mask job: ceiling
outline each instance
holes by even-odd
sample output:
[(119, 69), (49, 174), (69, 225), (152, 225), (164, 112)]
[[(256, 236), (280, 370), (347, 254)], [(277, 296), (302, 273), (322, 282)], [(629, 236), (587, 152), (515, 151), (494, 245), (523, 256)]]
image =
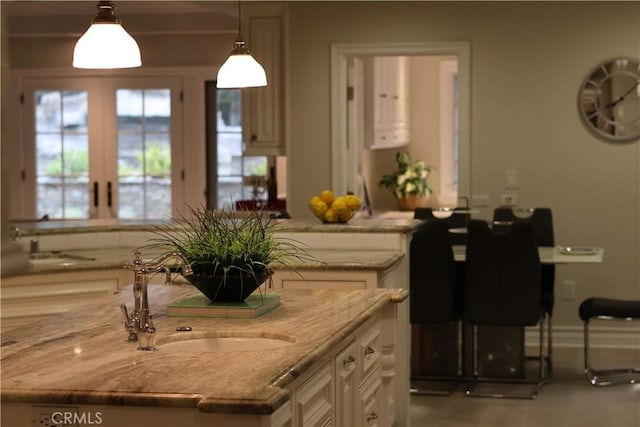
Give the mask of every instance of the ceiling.
[[(230, 16), (237, 16), (238, 3), (226, 1), (130, 1), (123, 0), (114, 2), (116, 6), (116, 14), (120, 17), (139, 14), (188, 14), (213, 13)], [(62, 1), (3, 0), (6, 12), (10, 16), (35, 16), (88, 15), (94, 14), (97, 1), (74, 0)]]

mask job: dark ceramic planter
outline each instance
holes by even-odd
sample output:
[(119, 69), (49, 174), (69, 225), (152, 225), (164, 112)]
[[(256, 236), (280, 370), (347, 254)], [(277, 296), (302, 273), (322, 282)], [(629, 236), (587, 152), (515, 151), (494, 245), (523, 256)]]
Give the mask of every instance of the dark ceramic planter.
[(226, 278), (219, 276), (213, 276), (196, 273), (185, 278), (212, 302), (242, 302), (272, 275), (272, 271), (267, 271), (253, 275), (249, 273), (237, 274), (228, 274)]

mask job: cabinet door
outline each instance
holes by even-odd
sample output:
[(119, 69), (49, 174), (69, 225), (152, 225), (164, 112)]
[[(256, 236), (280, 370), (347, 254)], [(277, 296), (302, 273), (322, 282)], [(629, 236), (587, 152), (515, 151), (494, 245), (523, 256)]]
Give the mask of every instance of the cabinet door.
[(396, 93), (395, 83), (398, 77), (397, 72), (396, 62), (394, 57), (377, 57), (373, 59), (374, 87), (374, 129), (379, 130), (388, 130), (393, 129), (395, 118), (393, 107), (393, 97), (397, 95)]
[(308, 380), (296, 391), (294, 415), (295, 419), (294, 425), (308, 427), (320, 427), (332, 424), (332, 419), (334, 396), (334, 385), (332, 367), (332, 362), (327, 362), (323, 367)]
[(279, 408), (270, 416), (269, 425), (271, 427), (292, 427), (292, 423), (293, 421), (292, 416), (291, 403), (287, 402)]
[(362, 414), (359, 414), (362, 418), (357, 425), (368, 427), (381, 426), (385, 425), (385, 421), (382, 418), (381, 405), (383, 401), (381, 382), (380, 376), (376, 370), (367, 380), (366, 380), (360, 389), (360, 402), (362, 410)]
[(257, 6), (248, 8), (245, 21), (248, 38), (248, 47), (255, 58), (264, 67), (267, 77), (267, 87), (261, 87), (244, 89), (244, 99), (243, 108), (245, 129), (243, 137), (245, 148), (245, 155), (285, 155), (284, 108), (284, 48), (284, 12), (279, 9)]
[(358, 345), (354, 342), (349, 345), (335, 357), (335, 367), (336, 393), (335, 398), (336, 426), (349, 426), (356, 425), (356, 421), (355, 415), (357, 412), (359, 383), (357, 374), (358, 370), (358, 361), (357, 357)]
[(400, 56), (394, 57), (375, 57), (373, 61), (373, 132), (371, 148), (389, 148), (402, 146), (408, 144), (410, 139), (409, 126), (409, 58)]
[(380, 340), (381, 342), (380, 330), (376, 325), (362, 336), (358, 341), (359, 348), (358, 351), (362, 358), (362, 363), (360, 364), (361, 372), (359, 372), (359, 377), (363, 379), (367, 377), (374, 370), (378, 367), (380, 362), (381, 348)]

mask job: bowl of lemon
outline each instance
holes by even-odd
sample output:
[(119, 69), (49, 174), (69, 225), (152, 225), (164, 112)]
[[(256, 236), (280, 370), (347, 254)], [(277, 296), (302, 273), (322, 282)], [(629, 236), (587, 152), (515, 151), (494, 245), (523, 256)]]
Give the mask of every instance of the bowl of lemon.
[(358, 197), (352, 194), (348, 194), (343, 196), (336, 196), (331, 190), (324, 190), (318, 195), (311, 198), (309, 202), (309, 207), (317, 218), (326, 223), (347, 223), (361, 207), (361, 203)]

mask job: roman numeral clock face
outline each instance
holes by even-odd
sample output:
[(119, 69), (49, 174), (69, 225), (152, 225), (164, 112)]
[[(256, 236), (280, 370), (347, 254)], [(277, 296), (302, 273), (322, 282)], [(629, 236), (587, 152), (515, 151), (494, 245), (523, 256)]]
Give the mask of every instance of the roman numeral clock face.
[(585, 125), (598, 136), (608, 141), (624, 142), (640, 139), (640, 61), (628, 58), (622, 58), (604, 62), (593, 69), (585, 79), (579, 90), (579, 111)]

